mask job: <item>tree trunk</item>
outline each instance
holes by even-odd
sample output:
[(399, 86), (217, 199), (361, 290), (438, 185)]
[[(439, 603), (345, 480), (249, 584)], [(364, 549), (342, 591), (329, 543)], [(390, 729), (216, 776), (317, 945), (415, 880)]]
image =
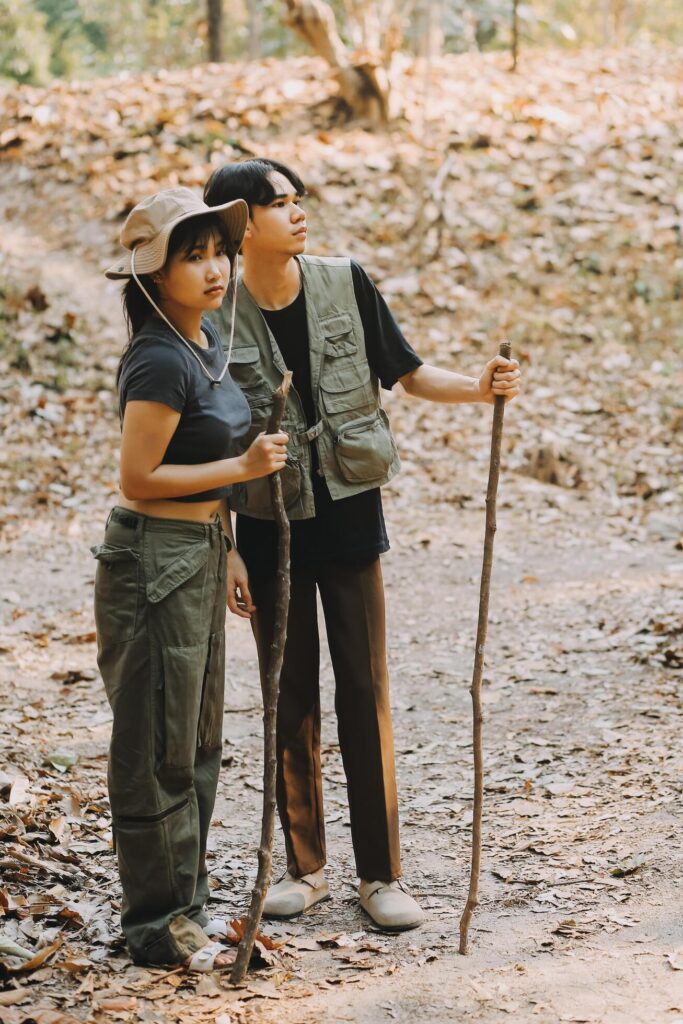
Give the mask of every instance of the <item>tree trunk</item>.
[(262, 0), (248, 0), (248, 54), (250, 60), (258, 60), (262, 55), (262, 33), (263, 27), (262, 4)]
[(389, 83), (385, 68), (381, 64), (378, 56), (364, 54), (356, 58), (348, 52), (339, 34), (333, 10), (325, 0), (285, 0), (288, 12), (287, 23), (320, 56), (330, 65), (339, 86), (340, 97), (353, 117), (376, 123), (386, 122), (388, 118), (388, 105)]
[(208, 57), (210, 62), (221, 62), (223, 59), (223, 41), (222, 37), (223, 19), (223, 0), (207, 0), (207, 15)]
[(516, 71), (518, 62), (519, 38), (519, 23), (518, 0), (512, 0), (512, 41), (511, 45), (512, 55), (512, 65), (511, 70)]

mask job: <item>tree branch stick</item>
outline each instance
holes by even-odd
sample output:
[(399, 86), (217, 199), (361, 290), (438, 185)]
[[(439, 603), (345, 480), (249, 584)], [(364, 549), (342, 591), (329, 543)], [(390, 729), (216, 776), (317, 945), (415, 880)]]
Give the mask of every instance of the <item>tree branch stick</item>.
[(73, 867), (63, 864), (59, 864), (54, 861), (44, 861), (35, 856), (16, 849), (17, 848), (9, 848), (10, 857), (4, 858), (0, 861), (0, 867), (15, 867), (17, 861), (55, 875), (63, 880), (67, 880), (72, 881), (77, 878), (81, 877), (80, 872)]
[[(290, 527), (284, 504), (280, 472), (269, 477), (272, 506), (278, 534), (278, 562), (274, 630), (264, 688), (264, 787), (261, 835), (258, 853), (258, 870), (245, 927), (230, 977), (231, 984), (240, 984), (245, 977), (255, 942), (272, 873), (272, 855), (276, 802), (276, 731), (279, 684), (286, 640), (290, 590)], [(281, 384), (273, 394), (273, 408), (266, 430), (269, 434), (279, 431), (293, 374), (287, 371)]]
[[(473, 713), (474, 803), (473, 808), (471, 869), (468, 896), (460, 923), (460, 936), (459, 953), (465, 955), (468, 948), (468, 929), (472, 915), (478, 904), (478, 893), (481, 857), (481, 835), (484, 781), (482, 733), (483, 717), (481, 699), (481, 690), (487, 629), (494, 540), (496, 529), (496, 501), (500, 467), (500, 457), (505, 400), (502, 396), (496, 396), (494, 407), (489, 474), (486, 501), (486, 524), (475, 655), (471, 690)], [(510, 358), (511, 346), (506, 342), (500, 345), (499, 355)]]

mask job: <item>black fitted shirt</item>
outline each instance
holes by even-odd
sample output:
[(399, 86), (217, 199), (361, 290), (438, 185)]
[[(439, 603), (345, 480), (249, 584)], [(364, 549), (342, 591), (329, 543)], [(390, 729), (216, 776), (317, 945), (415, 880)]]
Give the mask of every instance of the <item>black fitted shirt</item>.
[[(316, 472), (317, 462), (315, 444), (311, 444), (313, 468), (312, 479), (316, 511), (315, 518), (291, 521), (291, 555), (293, 568), (308, 566), (322, 561), (365, 562), (389, 549), (380, 489), (375, 488), (333, 502), (323, 478)], [(422, 361), (406, 340), (376, 286), (358, 264), (351, 262), (355, 298), (363, 326), (368, 363), (384, 388), (390, 390), (400, 377), (421, 365)], [(261, 310), (279, 348), (287, 368), (293, 371), (293, 385), (301, 399), (308, 427), (317, 422), (311, 386), (309, 343), (304, 288), (289, 306), (277, 311)], [(237, 545), (251, 575), (268, 575), (275, 571), (277, 564), (277, 535), (275, 523), (238, 514), (237, 519)]]
[[(159, 402), (180, 413), (180, 419), (162, 460), (163, 464), (191, 465), (216, 461), (239, 454), (243, 449), (242, 442), (250, 426), (251, 416), (248, 404), (241, 391), (227, 372), (220, 384), (212, 386), (197, 360), (168, 326), (155, 315), (138, 332), (126, 357), (119, 381), (119, 407), (122, 420), (127, 401), (136, 400)], [(225, 356), (215, 328), (207, 319), (202, 319), (202, 327), (209, 344), (208, 350), (189, 342), (215, 380), (219, 377), (225, 362)], [(184, 503), (219, 499), (228, 495), (230, 487), (226, 486), (173, 499)]]

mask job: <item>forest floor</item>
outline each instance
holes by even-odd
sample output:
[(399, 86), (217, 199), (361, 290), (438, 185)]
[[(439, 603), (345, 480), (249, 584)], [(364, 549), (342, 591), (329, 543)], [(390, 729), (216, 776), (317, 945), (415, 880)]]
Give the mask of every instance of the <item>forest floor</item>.
[[(683, 667), (681, 217), (683, 55), (671, 50), (528, 57), (524, 75), (508, 76), (500, 58), (466, 57), (447, 61), (429, 84), (431, 122), (418, 133), (421, 72), (407, 69), (399, 88), (408, 118), (379, 134), (333, 122), (329, 85), (317, 61), (288, 61), (276, 76), (270, 64), (13, 93), (1, 97), (0, 276), (0, 415), (3, 433), (0, 628), (0, 1021), (10, 1024), (132, 1021), (205, 1024), (428, 1021), (651, 1024), (683, 1022), (683, 907), (681, 903), (681, 671)], [(403, 472), (384, 491), (392, 551), (383, 557), (405, 877), (429, 918), (420, 930), (393, 937), (377, 933), (358, 908), (329, 660), (323, 657), (325, 796), (332, 900), (297, 922), (264, 930), (283, 944), (235, 991), (221, 974), (201, 978), (131, 966), (120, 942), (118, 886), (108, 816), (105, 763), (111, 718), (96, 670), (90, 553), (115, 496), (117, 435), (113, 375), (123, 336), (116, 290), (102, 279), (123, 214), (142, 193), (172, 183), (199, 184), (215, 161), (258, 150), (310, 169), (311, 252), (350, 252), (373, 273), (418, 352), (439, 364), (474, 373), (507, 333), (525, 368), (525, 394), (507, 409), (485, 679), (486, 794), (481, 904), (472, 923), (470, 956), (458, 956), (458, 927), (469, 871), (472, 778), (470, 697), (491, 409), (434, 407), (397, 394), (384, 395), (403, 455)], [(253, 878), (262, 786), (260, 692), (249, 626), (229, 620), (224, 763), (210, 846), (213, 906), (221, 916), (241, 916)], [(432, 194), (416, 221), (424, 188)], [(13, 942), (33, 955), (11, 955)]]

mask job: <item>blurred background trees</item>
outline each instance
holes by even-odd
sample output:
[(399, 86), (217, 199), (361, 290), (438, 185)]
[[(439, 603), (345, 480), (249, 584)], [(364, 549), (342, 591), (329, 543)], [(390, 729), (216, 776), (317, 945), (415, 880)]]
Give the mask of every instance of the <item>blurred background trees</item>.
[[(336, 37), (331, 44), (343, 66), (387, 67), (391, 54), (401, 49), (416, 55), (435, 47), (446, 52), (510, 48), (513, 0), (116, 0), (0, 0), (0, 78), (42, 85), (53, 77), (81, 78), (147, 69), (187, 67), (208, 59), (235, 60), (301, 54), (316, 49), (302, 27), (303, 8), (325, 10), (334, 21)], [(521, 45), (623, 45), (644, 36), (683, 45), (683, 11), (680, 0), (534, 0), (517, 4)]]

